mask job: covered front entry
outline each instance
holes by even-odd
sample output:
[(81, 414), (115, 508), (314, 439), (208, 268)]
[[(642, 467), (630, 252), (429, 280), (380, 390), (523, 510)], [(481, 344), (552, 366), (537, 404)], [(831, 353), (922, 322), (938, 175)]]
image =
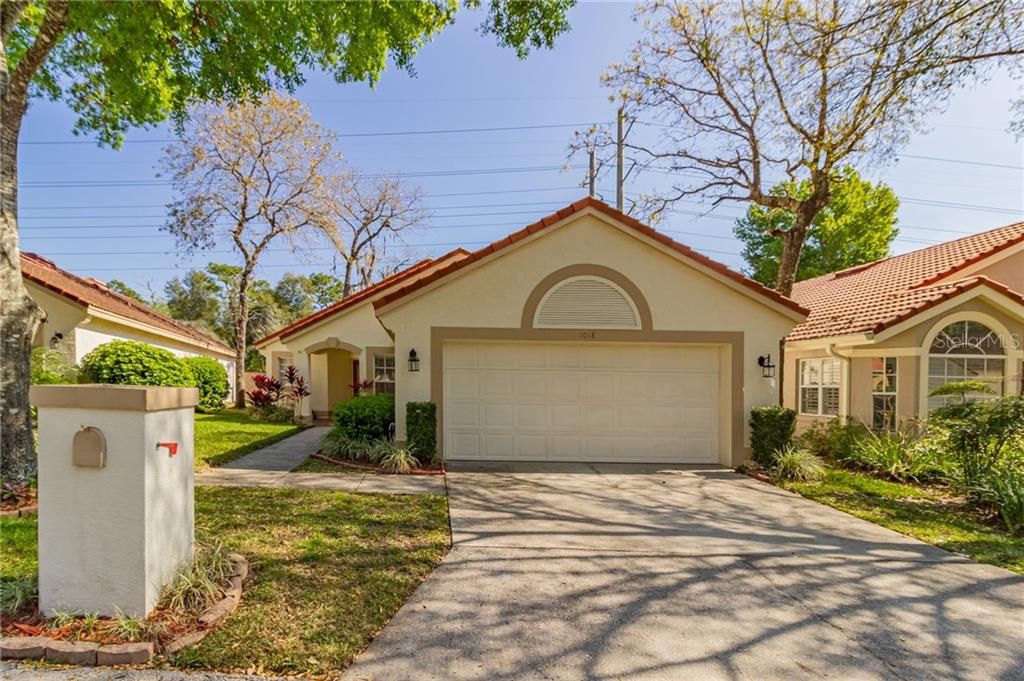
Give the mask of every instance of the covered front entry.
[(485, 460), (712, 463), (722, 460), (723, 414), (728, 414), (729, 388), (722, 386), (723, 346), (686, 344), (646, 343), (448, 341), (444, 345), (443, 429), (445, 457), (452, 460)]

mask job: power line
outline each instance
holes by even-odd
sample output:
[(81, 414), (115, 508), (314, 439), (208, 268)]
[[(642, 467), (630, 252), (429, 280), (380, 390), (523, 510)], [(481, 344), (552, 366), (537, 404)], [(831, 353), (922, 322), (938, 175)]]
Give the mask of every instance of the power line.
[[(591, 122), (488, 127), (443, 129), (411, 130), (347, 133), (336, 133), (337, 137), (344, 138), (382, 137), (478, 133), (565, 128), (573, 128), (604, 123), (591, 121)], [(78, 144), (96, 144), (96, 140), (31, 140), (19, 142), (19, 145), (55, 145)], [(156, 139), (125, 140), (124, 143), (143, 144), (157, 144), (172, 143), (180, 141), (176, 138), (154, 138)]]
[[(441, 170), (367, 174), (359, 176), (365, 179), (382, 179), (398, 177), (416, 178), (423, 177), (446, 177), (453, 176), (506, 174), (530, 172), (542, 172), (583, 169), (583, 165), (549, 165), (545, 166), (532, 166), (454, 170)], [(20, 183), (21, 188), (73, 188), (122, 187), (129, 188), (172, 185), (171, 181), (151, 180), (95, 180), (65, 180), (52, 182), (44, 181)]]
[(900, 154), (899, 158), (909, 158), (934, 161), (979, 166), (1019, 170), (1024, 170), (1024, 166), (986, 162), (970, 160), (910, 154)]
[[(527, 188), (521, 189), (489, 190), (481, 191), (432, 194), (424, 194), (422, 198), (436, 198), (462, 196), (478, 196), (483, 195), (540, 192), (577, 190), (583, 192), (581, 187), (575, 185), (571, 186)], [(40, 206), (20, 206), (18, 210), (66, 209), (111, 208), (164, 208), (167, 204), (103, 204), (60, 206), (49, 204)]]

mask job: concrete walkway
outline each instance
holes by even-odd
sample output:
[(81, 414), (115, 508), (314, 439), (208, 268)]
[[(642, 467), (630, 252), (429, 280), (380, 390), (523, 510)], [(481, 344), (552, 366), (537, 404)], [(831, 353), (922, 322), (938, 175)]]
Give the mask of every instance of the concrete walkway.
[(327, 426), (308, 428), (294, 435), (241, 457), (220, 467), (219, 470), (233, 470), (240, 469), (247, 470), (288, 472), (305, 462), (310, 455), (318, 451), (320, 439), (330, 430)]
[(415, 679), (422, 681), (581, 681), (778, 680), (1007, 681), (1024, 679), (1024, 577), (999, 568), (977, 563), (727, 470), (613, 465), (536, 466), (449, 470), (449, 501), (454, 548), (342, 677), (344, 681)]
[(251, 487), (283, 487), (333, 490), (357, 493), (411, 494), (445, 494), (445, 476), (437, 475), (422, 476), (416, 475), (388, 475), (356, 471), (341, 473), (286, 472), (219, 468), (196, 474), (196, 485)]
[(323, 489), (360, 493), (415, 494), (445, 494), (445, 482), (443, 476), (420, 476), (386, 475), (343, 469), (337, 473), (320, 473), (290, 472), (318, 451), (318, 443), (329, 428), (320, 426), (309, 428), (295, 435), (244, 456), (223, 466), (202, 471), (196, 475), (196, 485), (251, 487), (285, 487)]

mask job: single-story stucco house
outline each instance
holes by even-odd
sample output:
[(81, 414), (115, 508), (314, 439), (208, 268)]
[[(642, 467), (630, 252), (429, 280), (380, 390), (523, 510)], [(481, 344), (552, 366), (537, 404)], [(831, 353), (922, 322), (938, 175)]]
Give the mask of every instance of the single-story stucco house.
[(110, 289), (102, 281), (81, 277), (58, 267), (52, 262), (33, 253), (21, 253), (21, 263), (23, 279), (29, 294), (46, 315), (39, 327), (32, 345), (61, 350), (70, 363), (78, 364), (86, 354), (98, 346), (113, 340), (135, 340), (165, 349), (180, 357), (203, 355), (214, 358), (226, 368), (229, 379), (229, 391), (233, 394), (236, 362), (231, 348), (184, 323), (167, 316), (140, 302)]
[(891, 428), (912, 419), (923, 418), (950, 398), (928, 396), (932, 390), (944, 383), (968, 379), (985, 381), (996, 395), (1021, 394), (1024, 342), (1024, 221), (797, 283), (791, 297), (811, 313), (786, 336), (783, 403), (798, 411), (800, 427), (833, 417), (848, 417), (877, 429)]
[(710, 259), (594, 199), (587, 197), (476, 252), (456, 251), (435, 260), (427, 260), (257, 342), (273, 373), (293, 363), (311, 384), (312, 396), (302, 408), (320, 413), (352, 395), (351, 383), (372, 380), (374, 389), (396, 394), (396, 439), (405, 439), (406, 403), (429, 400), (437, 404), (439, 447), (448, 460), (601, 461), (687, 462), (737, 465), (749, 457), (748, 413), (753, 406), (778, 403), (779, 381), (762, 367), (777, 360), (782, 340), (807, 318), (808, 310), (798, 303)]

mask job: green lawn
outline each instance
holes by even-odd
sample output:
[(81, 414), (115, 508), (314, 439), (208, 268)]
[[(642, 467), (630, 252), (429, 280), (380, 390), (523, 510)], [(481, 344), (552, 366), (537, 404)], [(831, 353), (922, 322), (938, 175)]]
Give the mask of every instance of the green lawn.
[(30, 515), (21, 517), (0, 518), (0, 579), (16, 581), (35, 579), (37, 572), (36, 527), (36, 515)]
[[(281, 674), (327, 675), (348, 665), (444, 556), (449, 543), (447, 507), (442, 495), (370, 495), (317, 490), (198, 487), (196, 491), (196, 528), (198, 541), (219, 541), (248, 557), (255, 571), (238, 610), (200, 644), (178, 654), (170, 663), (182, 669), (254, 670)], [(0, 518), (4, 577), (35, 576), (35, 517), (20, 519)]]
[(947, 550), (967, 555), (977, 561), (996, 565), (1024, 575), (1024, 537), (1015, 537), (944, 489), (897, 483), (883, 480), (861, 473), (830, 468), (824, 481), (813, 483), (779, 482), (782, 486), (811, 499)]
[(220, 412), (209, 414), (195, 414), (195, 433), (196, 467), (214, 466), (224, 464), (252, 451), (271, 444), (301, 431), (303, 427), (288, 423), (270, 423), (251, 420), (245, 411), (240, 409), (227, 409)]

